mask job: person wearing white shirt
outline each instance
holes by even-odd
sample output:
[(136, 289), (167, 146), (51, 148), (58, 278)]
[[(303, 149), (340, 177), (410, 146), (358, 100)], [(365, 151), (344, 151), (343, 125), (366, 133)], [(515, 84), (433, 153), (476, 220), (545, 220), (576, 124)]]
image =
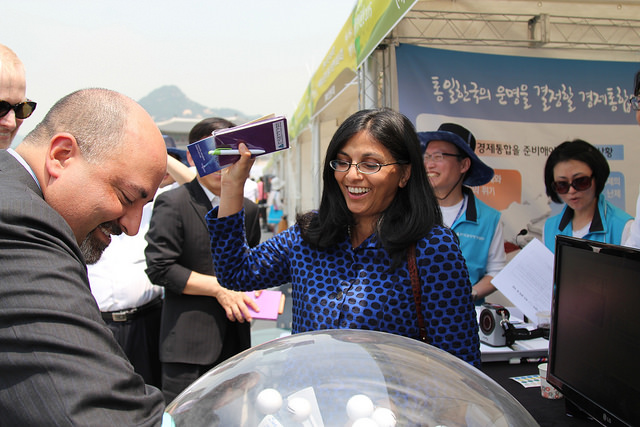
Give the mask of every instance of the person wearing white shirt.
[(245, 183), (244, 192), (244, 197), (250, 200), (255, 203), (259, 202), (258, 201), (258, 186), (257, 182), (252, 179), (247, 179)]
[(485, 297), (496, 290), (491, 281), (502, 269), (506, 263), (506, 253), (504, 248), (503, 231), (500, 212), (477, 199), (470, 187), (483, 185), (491, 181), (494, 175), (494, 170), (482, 162), (474, 152), (476, 141), (472, 133), (462, 126), (452, 123), (444, 123), (434, 132), (417, 132), (424, 152), (424, 162), (428, 177), (436, 195), (443, 217), (444, 224), (453, 230), (459, 238), (461, 251), (466, 261), (472, 287), (472, 296), (476, 305), (482, 304)]

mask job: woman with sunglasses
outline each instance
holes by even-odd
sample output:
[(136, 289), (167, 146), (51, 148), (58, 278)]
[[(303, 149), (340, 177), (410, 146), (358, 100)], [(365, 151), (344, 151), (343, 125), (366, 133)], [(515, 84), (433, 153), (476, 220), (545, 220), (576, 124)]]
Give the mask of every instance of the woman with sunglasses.
[[(397, 334), (425, 341), (478, 367), (480, 363), (478, 329), (467, 268), (454, 233), (442, 225), (442, 217), (423, 165), (419, 141), (412, 123), (402, 114), (387, 109), (359, 111), (345, 120), (335, 133), (327, 149), (323, 170), (323, 192), (318, 210), (298, 215), (294, 225), (252, 249), (247, 246), (243, 233), (242, 188), (252, 164), (248, 150), (242, 145), (243, 154), (238, 162), (224, 170), (220, 206), (207, 214), (213, 257), (219, 280), (226, 285), (237, 284), (235, 290), (250, 291), (292, 283), (292, 333), (326, 329), (368, 329)], [(415, 274), (410, 273), (409, 259), (416, 260)], [(412, 275), (420, 296), (414, 301)]]
[(576, 138), (576, 140), (563, 142), (550, 153), (545, 165), (544, 176), (546, 192), (553, 202), (567, 204), (561, 213), (546, 220), (544, 227), (544, 243), (551, 251), (555, 253), (555, 235), (564, 235), (620, 245), (628, 234), (633, 219), (630, 215), (606, 201), (602, 192), (610, 172), (607, 160), (599, 150), (585, 141)]

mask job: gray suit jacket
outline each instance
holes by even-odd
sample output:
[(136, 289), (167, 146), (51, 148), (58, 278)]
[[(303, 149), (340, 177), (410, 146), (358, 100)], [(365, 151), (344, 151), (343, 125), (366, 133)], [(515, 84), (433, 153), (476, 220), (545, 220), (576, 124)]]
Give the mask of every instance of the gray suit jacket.
[(160, 425), (164, 405), (162, 394), (156, 389), (145, 385), (141, 377), (136, 374), (109, 330), (104, 323), (90, 289), (84, 260), (71, 229), (62, 217), (45, 202), (41, 191), (29, 172), (7, 151), (0, 151), (0, 425)]
[[(165, 299), (163, 305), (160, 335), (160, 360), (165, 363), (184, 363), (202, 365), (217, 364), (250, 347), (250, 323), (229, 322), (222, 307), (214, 297), (187, 295), (182, 293), (192, 271), (207, 275), (215, 275), (210, 248), (210, 238), (204, 217), (213, 206), (196, 179), (175, 189), (160, 194), (155, 201), (149, 228), (146, 237), (148, 244), (145, 250), (147, 266), (146, 272), (153, 283), (165, 287)], [(244, 204), (246, 222), (245, 227), (249, 246), (256, 246), (260, 240), (260, 231), (257, 205), (246, 198)]]

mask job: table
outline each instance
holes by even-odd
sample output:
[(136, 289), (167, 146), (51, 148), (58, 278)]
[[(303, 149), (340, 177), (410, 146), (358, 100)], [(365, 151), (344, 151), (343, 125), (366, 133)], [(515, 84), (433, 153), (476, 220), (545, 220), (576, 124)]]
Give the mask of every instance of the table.
[(482, 363), (503, 361), (506, 362), (513, 359), (517, 360), (531, 358), (535, 359), (548, 356), (548, 351), (549, 343), (547, 339), (543, 338), (537, 338), (529, 340), (516, 340), (511, 346), (493, 347), (487, 345), (483, 343), (480, 344), (481, 358)]
[[(523, 407), (527, 410), (542, 427), (569, 426), (588, 426), (595, 427), (600, 425), (595, 420), (568, 416), (566, 406), (568, 401), (564, 398), (553, 400), (542, 398), (539, 387), (526, 388), (509, 377), (538, 374), (538, 363), (530, 363), (510, 364), (506, 362), (483, 362), (481, 370), (495, 381), (521, 403)], [(568, 408), (575, 411), (576, 409)]]

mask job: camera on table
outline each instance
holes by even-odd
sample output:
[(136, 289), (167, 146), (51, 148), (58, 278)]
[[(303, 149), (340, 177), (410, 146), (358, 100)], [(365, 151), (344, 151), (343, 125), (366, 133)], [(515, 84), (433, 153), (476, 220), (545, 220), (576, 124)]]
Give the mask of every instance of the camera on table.
[(498, 304), (484, 303), (479, 319), (480, 337), (480, 342), (495, 347), (510, 346), (517, 340), (525, 340), (542, 337), (549, 339), (549, 328), (539, 328), (532, 330), (525, 328), (516, 328), (509, 321), (510, 315), (509, 311), (504, 307)]
[(513, 343), (513, 341), (508, 344), (507, 332), (510, 325), (509, 321), (510, 313), (505, 307), (496, 304), (484, 303), (479, 319), (480, 337), (481, 342), (490, 346), (497, 347), (509, 345)]

